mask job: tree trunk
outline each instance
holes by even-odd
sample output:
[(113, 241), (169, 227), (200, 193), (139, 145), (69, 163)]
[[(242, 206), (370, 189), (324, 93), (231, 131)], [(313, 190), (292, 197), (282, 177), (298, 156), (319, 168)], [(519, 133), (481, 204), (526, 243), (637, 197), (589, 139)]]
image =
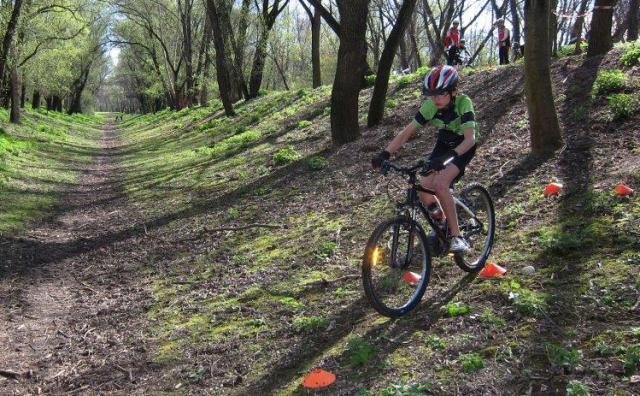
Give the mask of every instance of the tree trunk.
[[(3, 42), (0, 55), (0, 76), (4, 76), (6, 66), (10, 50), (11, 50), (13, 38), (18, 22), (22, 6), (22, 0), (15, 0), (10, 18), (3, 38)], [(0, 85), (0, 91), (2, 91), (2, 87)]]
[(24, 82), (25, 79), (23, 75), (22, 77), (21, 92), (21, 96), (20, 105), (21, 109), (25, 107), (26, 99), (26, 85)]
[(616, 0), (596, 0), (595, 3), (591, 24), (591, 29), (589, 33), (589, 41), (587, 53), (587, 57), (591, 57), (606, 54), (613, 46), (611, 30), (612, 28), (612, 17)]
[(557, 10), (557, 6), (558, 0), (550, 0), (550, 7), (549, 24), (548, 28), (549, 30), (549, 34), (550, 52), (552, 56), (557, 57), (557, 40), (558, 24), (557, 17), (555, 11)]
[(188, 107), (191, 107), (195, 101), (195, 87), (193, 71), (193, 56), (192, 33), (191, 27), (192, 25), (192, 18), (193, 0), (188, 0), (184, 1), (178, 0), (178, 6), (180, 13), (183, 39), (182, 46), (183, 51), (182, 55), (185, 63), (185, 77), (186, 91), (185, 98), (186, 100), (184, 104)]
[(549, 65), (550, 61), (549, 42), (549, 28), (550, 6), (549, 1), (541, 0), (525, 0), (525, 24), (527, 32), (527, 43), (525, 47), (525, 85), (529, 120), (532, 151), (536, 153), (552, 152), (562, 146), (562, 138), (552, 92)]
[(10, 71), (11, 101), (10, 122), (16, 124), (20, 124), (21, 114), (20, 100), (21, 96), (21, 83), (19, 74), (17, 68), (18, 57), (17, 52), (14, 45), (12, 52), (13, 57), (14, 55), (14, 61)]
[(269, 31), (266, 28), (261, 31), (255, 50), (253, 64), (250, 77), (249, 90), (249, 98), (252, 99), (257, 97), (261, 87), (266, 57), (266, 52), (267, 48)]
[(590, 0), (581, 0), (580, 6), (578, 11), (578, 15), (572, 29), (571, 35), (571, 39), (576, 45), (574, 52), (575, 55), (582, 53), (582, 46), (581, 48), (583, 25), (584, 25), (585, 15), (589, 1)]
[(40, 106), (41, 98), (41, 94), (39, 90), (35, 90), (33, 91), (32, 102), (32, 108), (34, 109), (38, 109)]
[(58, 112), (62, 112), (63, 110), (63, 101), (61, 97), (57, 95), (54, 95), (53, 98), (53, 110)]
[(423, 63), (420, 53), (417, 39), (415, 13), (411, 20), (409, 28), (409, 37), (411, 46), (411, 50), (412, 56), (415, 62), (415, 69), (422, 67)]
[(628, 17), (629, 22), (628, 26), (627, 37), (627, 41), (634, 41), (638, 39), (638, 12), (639, 4), (638, 0), (630, 0), (629, 6)]
[(216, 73), (220, 96), (227, 116), (234, 116), (235, 112), (233, 108), (232, 93), (232, 86), (230, 78), (231, 75), (229, 71), (230, 67), (230, 62), (228, 61), (223, 33), (221, 28), (215, 0), (207, 0), (206, 7), (206, 13), (212, 28), (214, 44), (216, 52)]
[(520, 48), (521, 34), (520, 23), (521, 23), (519, 14), (518, 9), (517, 0), (510, 0), (510, 6), (509, 6), (512, 19), (513, 34), (512, 39), (512, 46), (514, 50), (513, 53), (516, 54), (520, 54)]
[(404, 0), (398, 14), (397, 19), (387, 40), (382, 54), (377, 73), (368, 115), (368, 126), (370, 127), (379, 124), (383, 118), (390, 73), (398, 46), (403, 39), (404, 33), (410, 21), (417, 0)]
[(336, 72), (332, 91), (331, 106), (331, 126), (333, 143), (339, 145), (354, 141), (360, 136), (358, 120), (358, 100), (365, 71), (365, 65), (362, 54), (366, 54), (366, 24), (369, 4), (370, 0), (350, 0), (337, 2), (341, 19), (340, 32), (340, 42)]
[(253, 98), (257, 97), (261, 86), (265, 64), (268, 39), (271, 31), (279, 14), (284, 8), (289, 0), (284, 1), (282, 8), (280, 8), (280, 0), (275, 0), (270, 11), (268, 8), (269, 4), (269, 0), (264, 0), (263, 5), (259, 29), (259, 36), (255, 51), (253, 64), (250, 76), (249, 91), (249, 98)]
[(209, 18), (205, 16), (203, 41), (201, 47), (201, 54), (199, 60), (198, 70), (195, 75), (202, 76), (198, 85), (199, 93), (199, 101), (201, 106), (206, 107), (208, 106), (208, 99), (209, 101), (207, 82), (210, 75), (210, 66), (211, 62), (210, 51), (210, 43), (212, 39), (212, 33)]
[(235, 41), (235, 45), (234, 50), (235, 54), (234, 59), (237, 72), (237, 77), (240, 81), (241, 86), (240, 87), (245, 98), (248, 97), (248, 89), (244, 73), (244, 51), (248, 26), (248, 18), (249, 14), (250, 0), (243, 0), (241, 8), (239, 24), (238, 25), (238, 37)]
[(404, 35), (400, 38), (399, 43), (399, 44), (400, 66), (402, 70), (405, 70), (410, 69), (409, 57), (409, 53)]
[(71, 97), (68, 112), (68, 114), (82, 113), (82, 95), (87, 82), (93, 61), (94, 60), (90, 60), (81, 70), (81, 75), (73, 82), (71, 92)]
[(322, 85), (321, 70), (320, 38), (321, 34), (321, 16), (320, 12), (316, 6), (314, 12), (312, 23), (312, 59), (313, 81), (313, 87), (316, 88)]
[[(244, 45), (240, 46), (235, 38), (232, 26), (231, 17), (233, 2), (219, 1), (217, 10), (220, 26), (225, 42), (226, 56), (229, 66), (229, 75), (231, 79), (231, 98), (233, 102), (240, 100), (244, 97), (248, 99), (248, 93), (242, 70), (243, 70), (242, 64)], [(240, 58), (237, 57), (238, 54), (242, 54)], [(241, 38), (243, 42), (245, 38)], [(244, 8), (244, 0), (243, 5)]]

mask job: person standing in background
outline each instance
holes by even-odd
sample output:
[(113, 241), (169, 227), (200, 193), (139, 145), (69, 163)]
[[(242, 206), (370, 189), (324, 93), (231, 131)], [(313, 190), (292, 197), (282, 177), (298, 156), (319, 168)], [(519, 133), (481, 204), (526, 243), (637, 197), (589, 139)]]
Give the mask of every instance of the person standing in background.
[(510, 32), (505, 26), (503, 17), (495, 21), (498, 28), (498, 35), (499, 57), (499, 64), (504, 65), (509, 64), (509, 51), (511, 43), (510, 38)]
[(453, 65), (458, 48), (460, 44), (460, 33), (458, 27), (460, 23), (456, 20), (457, 21), (453, 21), (452, 26), (449, 30), (447, 35), (444, 39), (444, 44), (447, 55), (447, 65)]

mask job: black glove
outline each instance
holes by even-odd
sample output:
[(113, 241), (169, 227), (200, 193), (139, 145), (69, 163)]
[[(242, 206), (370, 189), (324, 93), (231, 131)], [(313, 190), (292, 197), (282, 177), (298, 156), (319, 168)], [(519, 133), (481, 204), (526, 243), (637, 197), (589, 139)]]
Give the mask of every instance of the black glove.
[(388, 151), (384, 150), (372, 158), (372, 159), (371, 163), (373, 168), (376, 169), (381, 168), (383, 162), (390, 159), (391, 154)]
[(458, 157), (458, 155), (453, 149), (449, 149), (446, 153), (430, 159), (428, 163), (427, 168), (435, 171), (439, 171), (445, 169), (446, 165), (444, 163), (452, 158), (454, 159)]

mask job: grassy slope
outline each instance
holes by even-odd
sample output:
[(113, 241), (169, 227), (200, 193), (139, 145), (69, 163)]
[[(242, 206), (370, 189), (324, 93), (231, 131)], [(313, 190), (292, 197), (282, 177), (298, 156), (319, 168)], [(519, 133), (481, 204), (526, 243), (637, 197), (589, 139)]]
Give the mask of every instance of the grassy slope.
[(25, 109), (21, 125), (8, 124), (8, 112), (4, 109), (0, 109), (0, 235), (10, 235), (25, 227), (26, 223), (49, 213), (58, 200), (59, 194), (66, 183), (73, 183), (79, 175), (79, 165), (90, 160), (97, 143), (102, 117), (98, 116), (92, 117), (81, 115), (68, 116), (63, 114)]
[[(383, 390), (451, 392), (516, 392), (578, 389), (634, 391), (628, 380), (640, 357), (640, 322), (637, 315), (640, 201), (614, 199), (610, 193), (613, 183), (622, 180), (637, 189), (640, 183), (637, 118), (610, 124), (604, 98), (589, 99), (598, 65), (582, 65), (582, 58), (560, 60), (554, 67), (557, 104), (569, 146), (552, 158), (528, 157), (526, 112), (523, 105), (521, 68), (515, 67), (473, 72), (462, 88), (475, 100), (484, 141), (466, 178), (490, 185), (497, 202), (499, 226), (493, 260), (509, 268), (509, 275), (501, 282), (478, 281), (466, 276), (446, 261), (436, 262), (434, 275), (421, 308), (406, 318), (391, 322), (372, 312), (363, 299), (358, 273), (363, 246), (376, 221), (393, 212), (385, 191), (386, 180), (368, 171), (370, 152), (378, 149), (411, 117), (419, 104), (417, 77), (393, 94), (385, 126), (365, 131), (362, 140), (336, 150), (330, 147), (327, 89), (294, 93), (275, 93), (239, 107), (239, 115), (231, 120), (220, 115), (220, 108), (157, 114), (126, 120), (126, 140), (130, 146), (128, 189), (139, 209), (148, 214), (166, 248), (154, 258), (148, 274), (154, 280), (154, 302), (148, 314), (152, 324), (151, 335), (158, 342), (157, 362), (167, 366), (166, 389), (179, 382), (195, 388), (288, 393), (297, 390), (303, 373), (320, 365), (339, 374), (333, 392), (376, 394)], [(434, 138), (427, 132), (411, 143), (402, 158), (408, 162), (425, 153)], [(556, 177), (565, 183), (567, 193), (559, 199), (544, 199), (541, 188)], [(274, 152), (291, 145), (301, 158), (287, 165), (274, 165)], [(216, 227), (255, 224), (281, 225), (285, 227), (217, 231)], [(618, 67), (615, 51), (600, 64), (604, 68)], [(470, 313), (452, 318), (457, 303), (470, 306)], [(533, 277), (522, 276), (519, 269), (532, 264), (538, 269)]]
[[(158, 385), (171, 392), (181, 382), (180, 390), (249, 393), (296, 393), (303, 374), (318, 365), (336, 372), (339, 379), (329, 393), (398, 394), (430, 390), (437, 393), (526, 393), (530, 386), (539, 393), (588, 386), (594, 394), (608, 391), (638, 392), (628, 379), (640, 358), (640, 325), (637, 310), (640, 204), (635, 197), (623, 201), (610, 197), (611, 186), (621, 179), (637, 189), (640, 185), (637, 116), (610, 124), (604, 97), (589, 98), (597, 67), (617, 68), (618, 51), (596, 65), (582, 65), (582, 58), (561, 60), (554, 65), (557, 105), (566, 135), (567, 148), (551, 158), (528, 157), (526, 111), (523, 105), (521, 68), (513, 67), (476, 71), (465, 78), (463, 89), (475, 101), (483, 142), (465, 180), (478, 180), (489, 186), (496, 199), (499, 225), (493, 260), (508, 268), (508, 277), (498, 282), (474, 280), (443, 259), (434, 264), (434, 275), (421, 307), (406, 318), (392, 322), (374, 313), (364, 300), (358, 275), (363, 246), (375, 223), (393, 212), (386, 191), (387, 180), (369, 170), (369, 158), (412, 117), (419, 104), (417, 75), (395, 83), (384, 125), (363, 132), (363, 139), (337, 149), (331, 147), (328, 113), (329, 88), (272, 94), (239, 106), (237, 118), (222, 117), (221, 106), (127, 118), (123, 123), (124, 184), (132, 206), (147, 219), (144, 229), (147, 241), (135, 259), (143, 262), (155, 293), (148, 312), (150, 337), (156, 340), (155, 363), (164, 369)], [(68, 163), (87, 160), (96, 139), (93, 121), (79, 129), (77, 119), (50, 120), (30, 112), (24, 126), (11, 130), (11, 152), (2, 154), (5, 177), (0, 194), (22, 194), (15, 199), (0, 201), (4, 213), (19, 213), (20, 223), (36, 214), (32, 209), (20, 211), (23, 200), (47, 199), (36, 207), (43, 209), (54, 202), (55, 193), (45, 180), (72, 182), (75, 173)], [(426, 132), (408, 144), (399, 160), (411, 163), (433, 145), (434, 134)], [(567, 193), (559, 199), (544, 199), (541, 187), (556, 177), (565, 183)], [(37, 136), (39, 123), (78, 130), (62, 139)], [(532, 278), (521, 275), (521, 267), (534, 264), (538, 270)], [(362, 116), (366, 115), (369, 91), (362, 96)], [(255, 225), (237, 230), (220, 229)]]
[[(617, 200), (610, 195), (612, 183), (621, 179), (637, 188), (639, 183), (637, 119), (609, 124), (604, 99), (587, 101), (597, 66), (579, 68), (583, 60), (574, 58), (554, 65), (558, 104), (569, 147), (550, 159), (528, 157), (526, 113), (523, 105), (521, 68), (513, 67), (478, 72), (466, 78), (464, 90), (474, 98), (483, 130), (483, 144), (467, 177), (488, 184), (496, 196), (499, 226), (493, 260), (509, 268), (509, 276), (501, 282), (482, 282), (466, 276), (446, 261), (436, 263), (435, 274), (421, 309), (403, 320), (389, 321), (372, 312), (363, 299), (358, 275), (362, 247), (377, 220), (392, 213), (382, 178), (368, 171), (369, 152), (380, 148), (418, 108), (417, 80), (393, 94), (387, 125), (366, 132), (362, 140), (336, 150), (331, 148), (327, 111), (328, 90), (273, 94), (239, 107), (239, 115), (232, 120), (221, 116), (218, 109), (163, 113), (126, 120), (126, 139), (131, 146), (127, 186), (137, 206), (153, 219), (161, 218), (158, 236), (167, 242), (167, 249), (155, 259), (149, 274), (155, 279), (155, 301), (148, 314), (152, 323), (151, 334), (158, 343), (157, 360), (170, 370), (165, 383), (184, 382), (190, 387), (225, 390), (288, 393), (296, 390), (304, 372), (319, 365), (338, 373), (336, 388), (345, 393), (428, 389), (438, 392), (526, 391), (531, 384), (540, 392), (587, 386), (594, 392), (616, 389), (632, 392), (627, 379), (639, 357), (640, 327), (637, 312), (640, 204), (637, 199)], [(542, 185), (557, 177), (565, 183), (567, 192), (562, 198), (547, 200), (541, 195)], [(403, 158), (409, 160), (423, 154), (434, 138), (427, 133), (412, 142)], [(275, 166), (272, 155), (286, 146), (293, 146), (301, 158), (287, 165)], [(215, 232), (220, 225), (236, 226), (261, 223), (285, 225), (283, 229), (260, 228)], [(470, 314), (452, 317), (456, 303), (470, 306)], [(538, 269), (533, 277), (521, 276), (519, 269), (532, 264)], [(615, 52), (600, 65), (605, 68), (617, 67)], [(314, 163), (323, 169), (313, 170), (308, 162), (315, 155)], [(218, 110), (215, 119), (206, 116)]]

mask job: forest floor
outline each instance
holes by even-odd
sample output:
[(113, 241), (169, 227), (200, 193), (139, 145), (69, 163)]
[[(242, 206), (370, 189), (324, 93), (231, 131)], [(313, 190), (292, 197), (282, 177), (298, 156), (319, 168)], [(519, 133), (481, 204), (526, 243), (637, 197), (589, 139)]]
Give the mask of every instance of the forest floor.
[[(531, 157), (521, 65), (466, 71), (462, 90), (474, 100), (482, 143), (463, 181), (487, 184), (496, 202), (498, 227), (492, 260), (508, 269), (501, 281), (483, 281), (460, 271), (449, 259), (434, 260), (434, 272), (422, 305), (404, 318), (390, 321), (371, 310), (362, 293), (359, 267), (365, 242), (377, 222), (393, 214), (393, 202), (402, 192), (386, 188), (390, 180), (370, 170), (369, 158), (412, 118), (420, 103), (418, 74), (396, 80), (387, 103), (388, 113), (382, 126), (364, 130), (362, 140), (337, 148), (331, 147), (328, 117), (329, 88), (271, 93), (257, 100), (239, 104), (236, 118), (223, 117), (218, 102), (210, 107), (126, 118), (119, 126), (109, 121), (96, 136), (99, 144), (68, 146), (83, 156), (76, 181), (56, 182), (61, 199), (49, 216), (31, 221), (19, 232), (0, 234), (1, 269), (0, 288), (0, 393), (81, 393), (280, 394), (303, 393), (301, 378), (316, 366), (335, 372), (338, 380), (324, 393), (361, 395), (583, 393), (638, 394), (640, 388), (640, 291), (640, 202), (636, 196), (619, 200), (610, 193), (617, 182), (640, 188), (640, 136), (637, 110), (625, 119), (614, 120), (605, 95), (591, 95), (598, 70), (622, 68), (627, 78), (624, 90), (637, 95), (638, 70), (619, 66), (620, 48), (601, 59), (561, 58), (552, 66), (556, 103), (567, 146), (550, 157)], [(408, 164), (428, 152), (435, 135), (426, 130), (396, 158)], [(547, 199), (541, 194), (545, 183), (559, 179), (565, 186), (561, 196)], [(361, 113), (365, 116), (370, 90), (363, 92)], [(528, 264), (537, 268), (533, 276), (521, 273)]]

